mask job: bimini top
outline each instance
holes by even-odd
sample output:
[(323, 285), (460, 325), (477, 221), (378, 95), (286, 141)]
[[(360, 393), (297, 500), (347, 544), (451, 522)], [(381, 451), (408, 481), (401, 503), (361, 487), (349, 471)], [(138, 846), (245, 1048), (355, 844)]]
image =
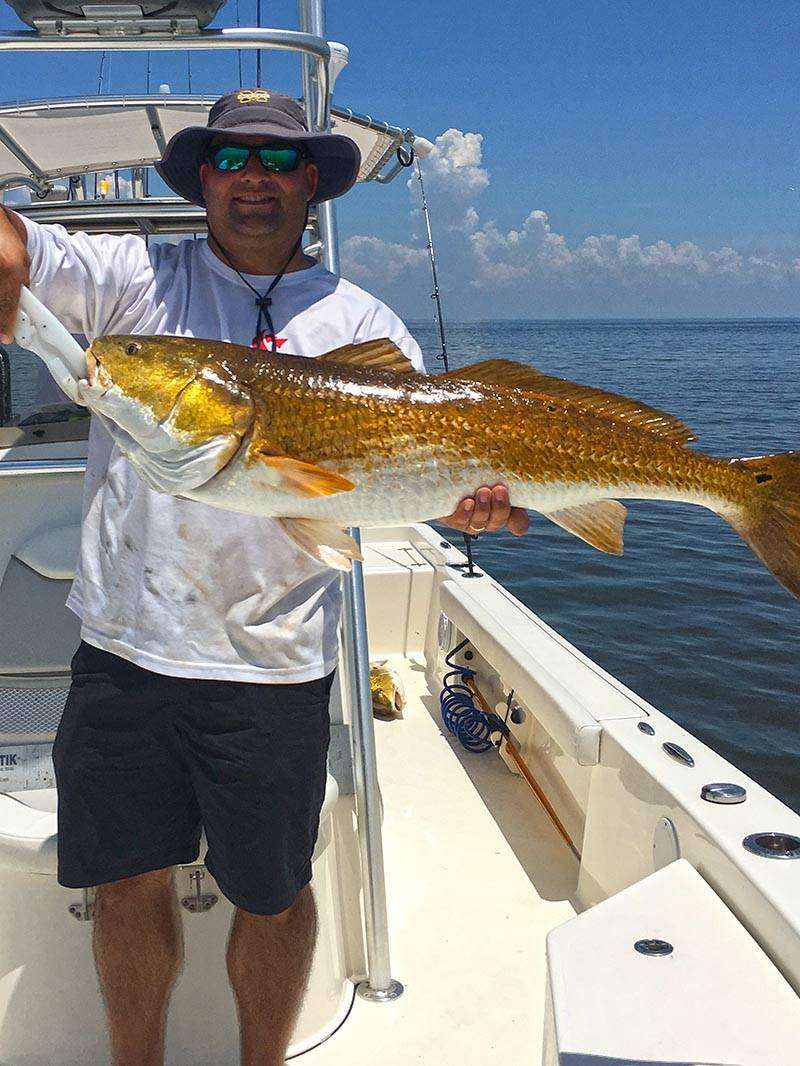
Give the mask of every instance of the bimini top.
[[(61, 221), (68, 212), (89, 218), (94, 208), (102, 206), (108, 231), (109, 214), (126, 215), (133, 206), (132, 201), (143, 198), (142, 173), (159, 159), (168, 140), (183, 127), (206, 125), (208, 112), (217, 95), (151, 95), (50, 100), (0, 107), (0, 191), (23, 186), (32, 189), (32, 203), (23, 207), (24, 212), (45, 222), (56, 207)], [(332, 109), (332, 129), (355, 140), (363, 157), (357, 180), (386, 182), (397, 168), (393, 161), (399, 147), (413, 144), (413, 132), (343, 109)], [(194, 222), (203, 212), (168, 194), (151, 203), (157, 214), (180, 217), (183, 229), (197, 228)], [(135, 173), (121, 184), (127, 195), (120, 200), (113, 197), (119, 182), (98, 201), (84, 176), (114, 174), (129, 169)], [(148, 226), (150, 233), (162, 228), (156, 218), (155, 229)], [(123, 229), (136, 229), (126, 223)]]

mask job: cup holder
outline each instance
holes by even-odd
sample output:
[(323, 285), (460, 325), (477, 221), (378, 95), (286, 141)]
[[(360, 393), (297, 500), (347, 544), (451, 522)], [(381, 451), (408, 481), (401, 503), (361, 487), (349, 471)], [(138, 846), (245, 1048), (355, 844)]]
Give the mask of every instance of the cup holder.
[(752, 853), (764, 857), (782, 859), (800, 859), (800, 837), (790, 834), (771, 832), (763, 832), (749, 835), (743, 841), (743, 847)]

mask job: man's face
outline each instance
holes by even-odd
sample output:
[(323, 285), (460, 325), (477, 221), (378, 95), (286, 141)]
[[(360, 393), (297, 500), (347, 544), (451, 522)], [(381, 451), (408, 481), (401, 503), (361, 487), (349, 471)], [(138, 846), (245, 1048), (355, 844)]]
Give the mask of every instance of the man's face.
[[(207, 161), (200, 166), (200, 178), (211, 227), (219, 232), (225, 230), (243, 238), (274, 236), (292, 239), (301, 232), (308, 202), (315, 192), (318, 179), (318, 169), (314, 164), (301, 161), (295, 170), (283, 174), (266, 171), (256, 155), (251, 155), (245, 167), (238, 171), (218, 171)], [(212, 144), (212, 149), (222, 144), (238, 144), (250, 146), (263, 146), (274, 142), (263, 137), (242, 135), (216, 139)]]

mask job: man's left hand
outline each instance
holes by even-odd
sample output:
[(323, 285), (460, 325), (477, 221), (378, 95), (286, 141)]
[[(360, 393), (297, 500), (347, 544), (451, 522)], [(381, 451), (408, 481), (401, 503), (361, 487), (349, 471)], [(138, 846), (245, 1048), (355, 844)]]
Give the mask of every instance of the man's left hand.
[(511, 506), (507, 487), (503, 485), (496, 485), (492, 487), (484, 486), (479, 487), (473, 496), (463, 498), (453, 513), (440, 519), (440, 523), (463, 532), (475, 535), (485, 531), (495, 531), (506, 528), (514, 535), (521, 536), (528, 530), (529, 519), (525, 509)]

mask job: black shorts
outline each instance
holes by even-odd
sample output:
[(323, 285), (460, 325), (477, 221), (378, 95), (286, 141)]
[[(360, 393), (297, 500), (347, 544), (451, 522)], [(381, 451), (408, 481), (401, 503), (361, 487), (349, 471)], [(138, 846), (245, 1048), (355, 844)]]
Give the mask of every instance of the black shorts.
[(58, 881), (70, 888), (94, 886), (197, 859), (202, 827), (209, 845), (204, 861), (227, 899), (253, 914), (275, 914), (287, 908), (311, 878), (311, 863), (325, 790), (329, 724), (328, 702), (333, 675), (301, 684), (263, 684), (174, 678), (149, 671), (82, 642), (72, 662), (73, 681), (52, 751), (58, 788)]

